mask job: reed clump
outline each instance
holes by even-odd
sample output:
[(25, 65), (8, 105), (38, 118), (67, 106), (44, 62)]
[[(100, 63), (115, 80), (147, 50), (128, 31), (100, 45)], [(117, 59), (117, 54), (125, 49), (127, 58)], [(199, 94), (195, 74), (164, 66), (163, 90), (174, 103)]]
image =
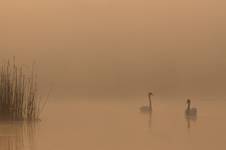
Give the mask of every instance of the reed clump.
[(23, 66), (17, 65), (15, 63), (15, 59), (12, 64), (9, 60), (8, 62), (1, 65), (0, 66), (0, 118), (2, 119), (13, 120), (35, 120), (39, 119), (40, 109), (40, 100), (37, 96), (37, 78), (34, 72), (33, 66), (30, 73), (25, 73), (24, 68)]

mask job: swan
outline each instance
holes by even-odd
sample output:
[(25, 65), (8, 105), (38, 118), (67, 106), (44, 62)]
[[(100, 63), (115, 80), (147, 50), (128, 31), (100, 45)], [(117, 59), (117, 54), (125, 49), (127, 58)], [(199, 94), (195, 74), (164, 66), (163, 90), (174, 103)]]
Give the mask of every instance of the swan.
[(140, 107), (140, 112), (145, 113), (153, 111), (152, 110), (151, 96), (153, 96), (153, 93), (149, 92), (148, 95), (149, 105), (148, 106), (144, 106)]
[(191, 108), (191, 101), (189, 98), (186, 103), (187, 105), (187, 107), (185, 111), (185, 118), (187, 121), (187, 128), (190, 128), (191, 124), (191, 122), (196, 122), (197, 118), (197, 108)]
[(185, 115), (188, 117), (196, 117), (197, 115), (197, 108), (191, 108), (191, 101), (189, 98), (186, 103), (187, 105), (187, 107), (185, 111)]

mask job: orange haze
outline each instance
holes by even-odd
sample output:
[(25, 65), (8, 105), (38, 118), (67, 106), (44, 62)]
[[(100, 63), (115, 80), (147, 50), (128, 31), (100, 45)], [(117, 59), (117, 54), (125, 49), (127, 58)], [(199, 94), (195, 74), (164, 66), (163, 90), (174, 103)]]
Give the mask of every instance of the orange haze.
[(19, 0), (8, 0), (0, 3), (0, 60), (3, 61), (16, 55), (17, 61), (24, 64), (31, 64), (35, 59), (40, 81), (40, 86), (47, 87), (53, 84), (56, 96), (64, 95), (87, 96), (129, 96), (144, 95), (147, 91), (151, 90), (163, 96), (210, 96), (212, 97), (225, 96), (226, 82), (226, 23), (225, 19), (226, 15), (226, 2), (221, 0), (170, 0), (94, 0)]

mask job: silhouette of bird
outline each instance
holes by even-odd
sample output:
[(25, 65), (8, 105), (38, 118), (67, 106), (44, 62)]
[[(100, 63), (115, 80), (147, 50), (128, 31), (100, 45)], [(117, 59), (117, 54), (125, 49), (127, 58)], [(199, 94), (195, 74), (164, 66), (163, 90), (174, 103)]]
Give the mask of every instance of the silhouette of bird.
[(187, 105), (187, 107), (185, 111), (185, 115), (189, 117), (196, 117), (197, 115), (197, 108), (193, 108), (195, 107), (191, 108), (191, 101), (189, 98), (186, 103)]
[(186, 103), (187, 105), (187, 107), (185, 111), (185, 118), (187, 121), (187, 128), (190, 128), (191, 126), (191, 122), (196, 122), (197, 118), (197, 108), (191, 108), (191, 101), (189, 98)]
[(152, 110), (151, 96), (153, 96), (153, 93), (149, 92), (148, 95), (149, 104), (150, 105), (146, 106), (147, 105), (140, 107), (140, 112), (145, 113), (151, 112)]

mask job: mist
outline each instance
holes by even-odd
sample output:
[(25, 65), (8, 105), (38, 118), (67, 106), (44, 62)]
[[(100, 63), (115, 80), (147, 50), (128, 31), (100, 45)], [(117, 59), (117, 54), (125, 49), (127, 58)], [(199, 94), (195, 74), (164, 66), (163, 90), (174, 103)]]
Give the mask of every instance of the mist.
[(0, 60), (2, 62), (15, 56), (18, 63), (29, 65), (35, 62), (41, 88), (53, 86), (55, 97), (64, 96), (93, 97), (107, 97), (138, 96), (145, 95), (148, 91), (152, 91), (160, 96), (171, 97), (193, 97), (197, 96), (206, 97), (225, 97), (226, 82), (225, 78), (226, 74), (226, 43), (224, 42), (226, 37), (225, 19), (226, 15), (225, 2), (219, 0), (211, 1), (198, 0), (184, 1), (175, 0), (171, 1), (162, 0), (158, 1), (134, 0), (101, 0), (93, 1), (89, 0), (77, 1), (67, 0), (63, 1), (59, 0), (48, 0), (30, 1), (26, 0), (18, 1), (11, 0), (1, 3), (0, 10), (1, 25), (0, 26)]

